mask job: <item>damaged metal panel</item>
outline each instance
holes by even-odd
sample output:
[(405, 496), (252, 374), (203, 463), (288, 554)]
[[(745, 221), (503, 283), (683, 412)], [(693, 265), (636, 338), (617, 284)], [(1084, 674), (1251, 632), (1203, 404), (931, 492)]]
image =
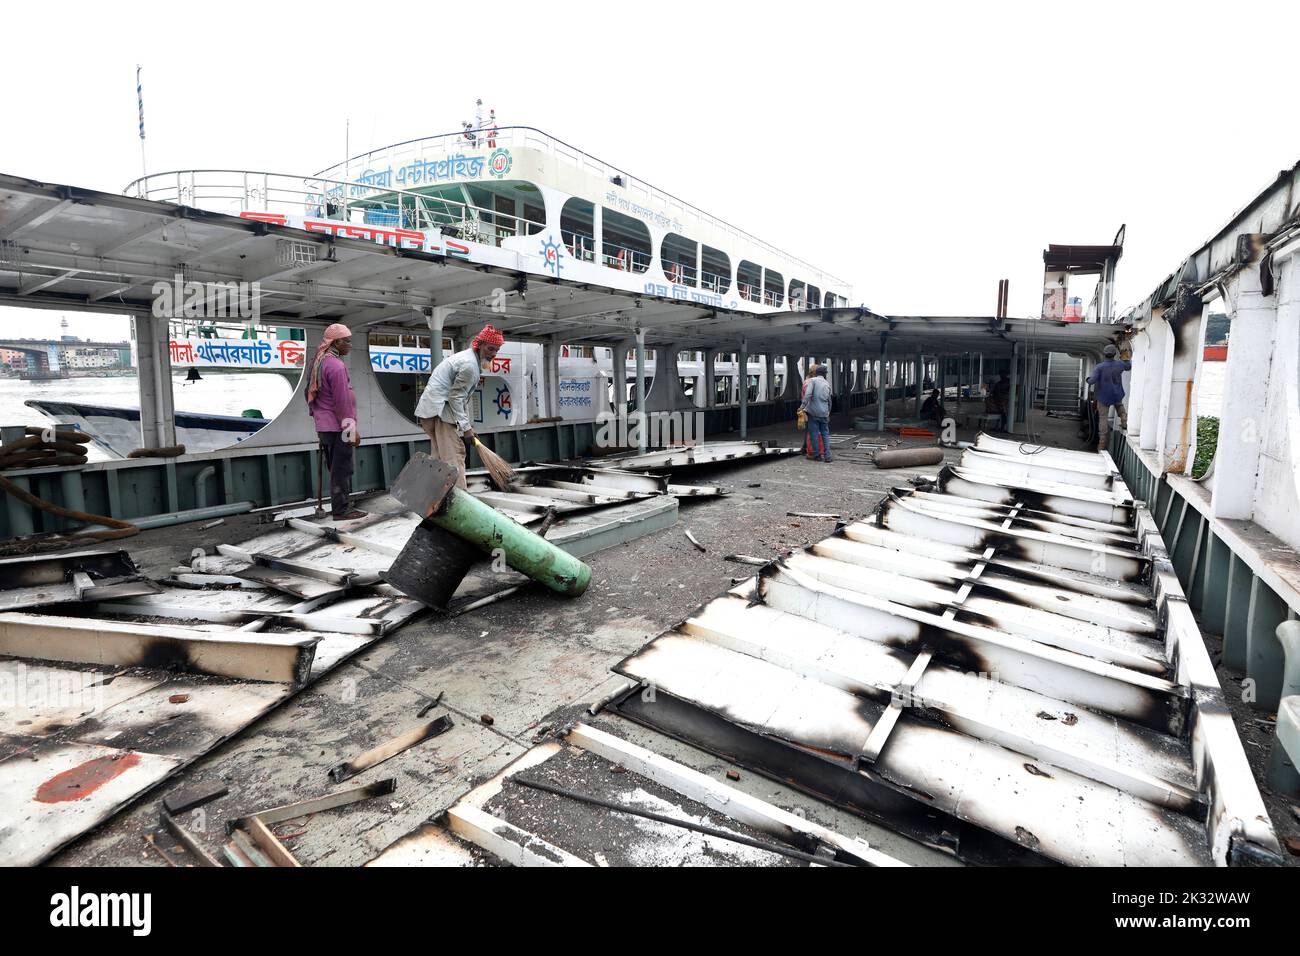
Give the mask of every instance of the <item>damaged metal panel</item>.
[[(981, 677), (944, 664), (933, 663), (926, 668), (912, 691), (913, 707), (936, 713), (953, 728), (995, 741), (1109, 784), (1124, 781), (1126, 789), (1142, 788), (1147, 798), (1165, 805), (1189, 806), (1196, 801), (1192, 768), (1185, 751), (1161, 734), (1080, 708), (1060, 710), (1060, 701), (1006, 682)], [(772, 663), (856, 695), (888, 702), (915, 662), (918, 655), (853, 637), (845, 632), (735, 597), (706, 605), (679, 627), (680, 632)], [(798, 640), (785, 639), (786, 633), (798, 633)]]
[(310, 672), (316, 638), (300, 635), (213, 633), (172, 626), (71, 618), (10, 612), (0, 615), (0, 655), (38, 660), (71, 662), (103, 666), (175, 669), (247, 680), (281, 682), (296, 686), (305, 682)]
[(1183, 726), (1186, 702), (1183, 691), (1169, 680), (988, 627), (963, 623), (946, 617), (821, 582), (794, 569), (777, 567), (765, 571), (755, 595), (771, 606), (832, 626), (855, 636), (911, 651), (930, 649), (936, 659), (974, 673), (982, 673), (1070, 703), (1125, 718), (1155, 729), (1175, 732)]
[(114, 813), (197, 756), (227, 739), (292, 695), (287, 685), (271, 683), (241, 683), (173, 676), (158, 670), (141, 675), (4, 660), (2, 678), (23, 691), (18, 708), (8, 714), (27, 736), (6, 735), (7, 727), (0, 728), (0, 865), (34, 865), (85, 831), (110, 818)]
[(1097, 467), (1077, 471), (1057, 460), (1038, 461), (1034, 456), (1025, 455), (1014, 459), (1002, 455), (985, 453), (969, 448), (961, 455), (960, 466), (977, 474), (986, 474), (1017, 485), (1024, 483), (1031, 485), (1044, 483), (1072, 485), (1093, 490), (1110, 491), (1122, 483), (1118, 476), (1103, 468)]
[(806, 573), (819, 581), (937, 613), (953, 607), (952, 620), (994, 627), (1007, 633), (1164, 677), (1170, 669), (1161, 643), (1151, 638), (1155, 631), (1154, 621), (1142, 623), (1140, 633), (1123, 626), (1127, 622), (1117, 618), (1109, 625), (1088, 616), (1090, 610), (1102, 615), (1114, 604), (1096, 608), (1101, 602), (1042, 587), (1019, 584), (988, 573), (969, 581), (964, 574), (954, 584), (971, 588), (972, 592), (960, 600), (957, 586), (946, 587), (883, 570), (865, 571), (852, 554), (844, 554), (843, 542), (826, 541), (814, 547), (812, 554), (794, 555), (784, 563), (787, 568)]
[(724, 649), (665, 635), (617, 670), (766, 736), (812, 752), (847, 773), (865, 773), (940, 812), (985, 827), (1060, 862), (1094, 865), (1184, 865), (1208, 862), (1208, 852), (1189, 841), (1173, 812), (1053, 765), (1043, 768), (1010, 750), (927, 721), (904, 716), (881, 757), (870, 770), (854, 771), (851, 765), (883, 711), (855, 695), (796, 674), (778, 665)]
[[(1157, 630), (1155, 616), (1148, 609), (1135, 607), (1132, 603), (1079, 592), (1073, 589), (1034, 583), (1001, 573), (996, 569), (985, 572), (973, 585), (976, 591), (991, 590), (1023, 604), (1070, 618), (1145, 636), (1154, 636)], [(854, 540), (838, 533), (812, 546), (812, 553), (832, 558), (839, 561), (928, 581), (959, 583), (968, 582), (971, 562), (960, 564), (910, 555)], [(1158, 645), (1153, 649), (1162, 652), (1164, 647)]]
[[(996, 554), (986, 562), (989, 566), (1014, 577), (1048, 583), (1066, 590), (1139, 606), (1150, 606), (1152, 602), (1150, 591), (1138, 584), (1117, 581), (1088, 572), (1081, 572)], [(840, 533), (850, 540), (875, 545), (906, 555), (915, 555), (968, 566), (983, 559), (982, 553), (926, 538), (915, 537), (864, 523), (858, 523), (845, 527)]]
[(106, 819), (115, 809), (172, 774), (182, 763), (174, 758), (74, 742), (44, 741), (0, 761), (0, 866), (34, 865), (44, 859), (50, 852)]
[(779, 457), (801, 453), (799, 448), (771, 446), (766, 442), (715, 442), (669, 449), (641, 454), (614, 456), (589, 462), (595, 468), (607, 467), (637, 471), (674, 472), (696, 467), (715, 466), (732, 462), (772, 457)]
[(1042, 511), (1122, 524), (1131, 526), (1133, 502), (1122, 495), (1079, 487), (1044, 482), (1018, 487), (1006, 480), (958, 466), (948, 466), (941, 471), (938, 478), (939, 489), (950, 494), (1007, 505), (1017, 501), (1023, 501)]
[(881, 508), (879, 522), (882, 527), (921, 537), (929, 537), (972, 550), (981, 551), (988, 547), (996, 547), (998, 553), (1028, 561), (1057, 566), (1076, 571), (1099, 571), (1107, 577), (1128, 581), (1141, 578), (1149, 563), (1140, 553), (1107, 545), (1030, 529), (1003, 529), (995, 522), (929, 512), (897, 497), (891, 497)]
[(0, 559), (0, 612), (153, 593), (157, 587), (141, 574), (125, 551), (84, 552), (47, 556)]
[(1106, 456), (982, 440), (962, 457), (981, 459), (974, 480), (941, 480), (943, 494), (899, 492), (884, 503), (876, 525), (852, 524), (709, 603), (614, 669), (654, 692), (631, 691), (611, 705), (618, 712), (877, 819), (912, 837), (945, 846), (969, 862), (1024, 862), (1026, 854), (1068, 864), (1195, 865), (1276, 861), (1277, 845), (1190, 612), (1162, 569), (1165, 558), (1144, 507), (1136, 505)]
[[(791, 864), (779, 854), (790, 853), (808, 862), (815, 852), (831, 866), (905, 866), (861, 839), (845, 836), (596, 727), (578, 723), (561, 742), (550, 741), (533, 747), (493, 778), (476, 787), (445, 812), (445, 829), (431, 821), (395, 842), (367, 866), (437, 866), (456, 855), (447, 842), (448, 831), (516, 866), (664, 865)], [(585, 840), (582, 825), (556, 828), (556, 832), (533, 832), (522, 825), (529, 822), (544, 824), (555, 812), (517, 814), (508, 799), (545, 774), (566, 793), (554, 795), (567, 810), (581, 810), (587, 797), (603, 802), (599, 812), (604, 838), (598, 850)], [(622, 807), (630, 814), (648, 810), (661, 815), (658, 821), (621, 813)], [(697, 825), (710, 831), (701, 836)]]

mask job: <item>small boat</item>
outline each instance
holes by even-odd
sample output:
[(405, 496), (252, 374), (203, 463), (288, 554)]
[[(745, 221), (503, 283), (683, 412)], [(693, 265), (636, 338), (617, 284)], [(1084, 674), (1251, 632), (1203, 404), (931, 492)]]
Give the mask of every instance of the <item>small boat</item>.
[[(91, 437), (94, 446), (112, 458), (124, 458), (140, 446), (140, 409), (45, 400), (27, 400), (26, 404), (59, 424), (72, 426)], [(177, 441), (191, 453), (209, 452), (229, 447), (254, 434), (270, 421), (264, 418), (220, 415), (177, 411), (175, 415)]]

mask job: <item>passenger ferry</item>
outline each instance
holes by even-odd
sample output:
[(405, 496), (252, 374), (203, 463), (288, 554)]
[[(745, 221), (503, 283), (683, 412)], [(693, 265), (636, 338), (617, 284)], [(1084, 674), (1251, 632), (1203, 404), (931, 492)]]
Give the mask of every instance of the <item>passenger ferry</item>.
[[(128, 185), (127, 194), (195, 206), (304, 230), (452, 256), (541, 276), (558, 277), (657, 297), (761, 314), (849, 306), (852, 292), (848, 283), (587, 153), (529, 126), (466, 130), (408, 141), (360, 154), (308, 177), (266, 172), (199, 170), (153, 174)], [(636, 364), (625, 356), (623, 382), (615, 383), (613, 349), (565, 346), (560, 357), (560, 408), (544, 408), (541, 344), (509, 340), (476, 398), (480, 429), (513, 428), (541, 417), (587, 420), (630, 400)], [(393, 405), (411, 417), (422, 379), (429, 371), (429, 334), (370, 332), (370, 361)], [(680, 353), (678, 370), (685, 390), (698, 407), (735, 403), (742, 387), (735, 353), (716, 357), (713, 401), (705, 394), (703, 353)], [(779, 356), (773, 364), (750, 360), (745, 385), (753, 402), (784, 385), (785, 361)], [(204, 365), (182, 341), (172, 349), (173, 366)], [(246, 369), (235, 350), (216, 361)], [(646, 375), (654, 375), (655, 360), (647, 355)]]

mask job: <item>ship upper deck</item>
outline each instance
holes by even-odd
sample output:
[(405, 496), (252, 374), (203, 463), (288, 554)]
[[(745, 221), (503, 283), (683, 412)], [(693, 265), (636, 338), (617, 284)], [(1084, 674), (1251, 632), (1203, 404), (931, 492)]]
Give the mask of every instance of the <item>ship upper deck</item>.
[(413, 139), (361, 153), (319, 171), (316, 176), (335, 181), (366, 183), (391, 171), (394, 182), (417, 185), (416, 175), (426, 175), (430, 163), (441, 163), (488, 152), (488, 175), (505, 178), (492, 168), (491, 153), (504, 149), (513, 156), (523, 150), (535, 160), (532, 168), (542, 175), (568, 173), (595, 180), (598, 194), (585, 197), (594, 201), (612, 196), (621, 209), (643, 208), (653, 221), (675, 232), (706, 229), (799, 267), (822, 286), (849, 289), (849, 283), (819, 267), (776, 246), (614, 165), (543, 131), (528, 126), (509, 126), (471, 132), (477, 138), (468, 140), (466, 132), (454, 132)]
[[(426, 248), (429, 236), (448, 241), (428, 250), (462, 255), (474, 261), (557, 275), (572, 265), (586, 282), (744, 311), (795, 310), (848, 306), (852, 292), (846, 281), (532, 127), (509, 127), (467, 140), (464, 134), (446, 134), (397, 144), (350, 158), (313, 176), (246, 170), (191, 169), (152, 174), (126, 186), (127, 195), (282, 223), (300, 219), (325, 222), (319, 228), (331, 232), (334, 222), (398, 230), (394, 244)], [(491, 249), (507, 250), (513, 257), (493, 256)]]

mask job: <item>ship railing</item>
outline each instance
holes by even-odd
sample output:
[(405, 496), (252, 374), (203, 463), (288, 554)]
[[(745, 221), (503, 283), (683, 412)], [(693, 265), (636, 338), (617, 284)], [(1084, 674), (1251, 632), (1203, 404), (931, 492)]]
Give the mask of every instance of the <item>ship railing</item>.
[(581, 261), (594, 262), (596, 258), (594, 237), (562, 231), (562, 237), (569, 254)]
[(730, 277), (717, 274), (705, 271), (701, 273), (701, 288), (718, 293), (724, 293), (730, 286)]
[[(650, 200), (667, 210), (674, 220), (669, 227), (673, 232), (683, 233), (683, 225), (687, 220), (706, 225), (798, 266), (822, 281), (816, 284), (840, 286), (849, 291), (846, 282), (670, 194), (626, 173), (621, 169), (535, 128), (519, 126), (475, 130), (475, 140), (472, 144), (461, 131), (411, 140), (359, 154), (319, 172), (318, 176), (349, 181), (375, 172), (375, 163), (383, 164), (392, 174), (430, 155), (453, 157), (468, 150), (527, 148), (552, 156), (581, 171), (600, 178), (607, 183), (607, 196), (637, 204)], [(520, 174), (513, 171), (504, 178), (520, 179)]]
[(150, 175), (131, 184), (126, 193), (143, 198), (236, 215), (246, 212), (266, 212), (414, 230), (437, 229), (455, 238), (498, 246), (509, 236), (536, 234), (546, 228), (543, 222), (445, 198), (370, 183), (237, 170), (185, 170)]
[(663, 266), (665, 275), (670, 283), (696, 286), (697, 274), (695, 267), (684, 263), (665, 262)]
[(648, 271), (652, 259), (650, 255), (632, 248), (605, 241), (602, 261), (605, 266), (621, 271), (630, 271), (634, 273), (643, 273)]

